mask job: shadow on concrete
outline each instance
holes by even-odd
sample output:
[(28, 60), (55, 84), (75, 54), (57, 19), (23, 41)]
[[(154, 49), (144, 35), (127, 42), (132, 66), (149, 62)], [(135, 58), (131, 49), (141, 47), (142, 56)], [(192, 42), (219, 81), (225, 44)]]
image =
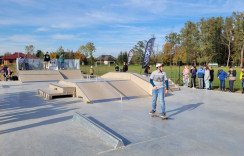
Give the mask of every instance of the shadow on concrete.
[[(69, 108), (68, 104), (69, 105), (77, 101), (58, 101), (54, 100), (48, 101), (36, 96), (37, 92), (14, 92), (16, 93), (11, 93), (1, 94), (0, 97), (0, 108), (1, 112), (0, 117), (0, 125), (9, 124), (12, 128), (0, 131), (0, 134), (11, 132), (24, 129), (30, 128), (47, 124), (50, 124), (67, 120), (72, 118), (72, 116), (69, 116), (57, 118), (53, 118), (53, 116), (63, 114), (70, 111), (77, 109), (78, 108)], [(36, 123), (32, 123), (28, 122), (28, 120), (45, 118), (47, 117), (50, 119)], [(24, 126), (15, 127), (14, 123), (18, 123), (19, 122), (25, 122), (22, 124), (28, 124)]]
[(72, 116), (65, 116), (63, 117), (50, 119), (50, 120), (41, 121), (41, 122), (30, 124), (23, 126), (12, 128), (5, 130), (0, 131), (0, 134), (3, 134), (17, 131), (31, 128), (40, 126), (45, 125), (52, 124), (65, 121), (65, 120), (69, 120), (72, 119)]
[(111, 133), (119, 138), (121, 138), (122, 139), (125, 146), (131, 144), (131, 142), (127, 139), (122, 136), (113, 130), (102, 123), (94, 118), (90, 116), (86, 117), (88, 118), (97, 124)]
[(205, 103), (198, 103), (194, 104), (191, 104), (185, 105), (179, 108), (167, 111), (166, 112), (166, 113), (173, 112), (175, 113), (168, 115), (169, 118), (177, 115), (178, 114), (182, 113), (188, 110), (189, 111), (191, 111), (195, 109), (201, 105)]

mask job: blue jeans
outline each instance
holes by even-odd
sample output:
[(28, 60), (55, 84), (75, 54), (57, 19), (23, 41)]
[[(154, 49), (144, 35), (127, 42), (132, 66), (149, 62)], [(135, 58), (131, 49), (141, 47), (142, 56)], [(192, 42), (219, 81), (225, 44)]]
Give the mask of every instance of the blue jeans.
[(244, 88), (244, 82), (242, 82), (242, 88)]
[(225, 80), (220, 80), (220, 88), (221, 90), (225, 90)]
[(205, 80), (205, 88), (208, 89), (209, 89), (209, 80)]
[(61, 69), (64, 69), (64, 62), (61, 62)]
[(213, 89), (213, 81), (210, 81), (210, 89)]
[(188, 78), (189, 77), (185, 78), (185, 86), (188, 86)]
[(146, 77), (148, 77), (148, 73), (144, 73)]
[(159, 97), (159, 102), (161, 106), (162, 114), (165, 114), (165, 108), (164, 93), (164, 88), (160, 88), (156, 90), (152, 89), (152, 109), (156, 111), (156, 107), (157, 103), (156, 105), (157, 101), (157, 97)]

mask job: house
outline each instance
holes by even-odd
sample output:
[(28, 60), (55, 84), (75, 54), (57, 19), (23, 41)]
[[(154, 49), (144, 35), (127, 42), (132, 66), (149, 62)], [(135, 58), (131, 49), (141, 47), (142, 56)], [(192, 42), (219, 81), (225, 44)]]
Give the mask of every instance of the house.
[(103, 64), (102, 63), (106, 65), (111, 64), (115, 64), (116, 60), (116, 58), (111, 55), (102, 55), (97, 58), (97, 63)]
[[(4, 56), (0, 58), (2, 63), (5, 65), (9, 65), (16, 64), (16, 59), (22, 56), (23, 58), (24, 56), (25, 58), (26, 54), (19, 52), (15, 52), (14, 54), (6, 56)], [(35, 56), (30, 54), (27, 54), (27, 59), (28, 58), (37, 59), (39, 58)]]

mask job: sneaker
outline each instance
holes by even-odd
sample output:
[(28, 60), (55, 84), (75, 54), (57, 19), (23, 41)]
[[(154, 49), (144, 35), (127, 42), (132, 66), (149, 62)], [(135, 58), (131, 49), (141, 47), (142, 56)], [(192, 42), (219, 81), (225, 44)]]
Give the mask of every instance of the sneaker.
[(157, 111), (153, 110), (152, 110), (149, 112), (149, 114), (153, 114)]
[(160, 117), (164, 119), (165, 119), (169, 118), (165, 115), (167, 114), (163, 114), (161, 113)]

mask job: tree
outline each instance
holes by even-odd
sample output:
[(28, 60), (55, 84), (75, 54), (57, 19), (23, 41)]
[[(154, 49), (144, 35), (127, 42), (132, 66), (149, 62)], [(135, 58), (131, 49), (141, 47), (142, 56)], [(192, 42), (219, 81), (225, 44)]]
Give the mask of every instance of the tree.
[(142, 64), (144, 55), (144, 51), (146, 46), (147, 41), (143, 40), (145, 41), (138, 41), (137, 44), (133, 47), (134, 53), (132, 60), (133, 63), (136, 64)]
[(169, 44), (166, 46), (169, 46), (170, 50), (171, 51), (167, 53), (170, 57), (170, 65), (172, 65), (172, 57), (174, 53), (174, 50), (176, 49), (174, 49), (176, 45), (180, 43), (180, 38), (178, 34), (176, 33), (170, 33), (168, 36), (167, 34), (165, 38), (166, 40)]
[(57, 53), (55, 52), (51, 52), (50, 55), (51, 60), (52, 59), (56, 59), (57, 57)]
[(95, 63), (94, 62), (94, 60), (93, 53), (94, 53), (96, 49), (94, 45), (94, 43), (90, 42), (89, 41), (86, 45), (86, 48), (85, 48), (87, 51), (89, 55), (91, 60), (91, 64)]
[(27, 46), (25, 48), (26, 54), (31, 54), (31, 56), (34, 52), (34, 46), (32, 45)]
[(10, 52), (6, 52), (5, 54), (4, 52), (4, 56), (8, 56), (12, 54)]
[(63, 53), (64, 55), (64, 50), (62, 46), (60, 46), (57, 50), (57, 55), (58, 59)]
[(231, 48), (234, 36), (234, 22), (232, 17), (226, 17), (224, 25), (224, 31), (222, 41), (225, 46), (227, 46), (228, 50), (227, 66), (228, 68), (229, 64), (229, 63), (231, 55)]
[(74, 55), (73, 51), (72, 51), (68, 49), (66, 54), (65, 55), (65, 59), (74, 59)]
[(122, 62), (128, 62), (128, 56), (127, 51), (123, 52), (121, 51), (118, 56), (117, 61), (117, 63), (122, 64), (124, 63)]
[(80, 51), (76, 51), (78, 52), (74, 53), (74, 57), (75, 59), (79, 59), (80, 60), (80, 64), (81, 64), (85, 56), (83, 54), (82, 55)]
[(81, 47), (77, 50), (81, 52), (80, 53), (85, 55), (87, 58), (89, 54), (86, 46), (85, 45), (81, 45), (83, 46), (79, 46)]
[(37, 50), (36, 53), (36, 57), (43, 59), (44, 58), (44, 54), (41, 50)]
[(240, 54), (238, 55), (237, 53), (236, 55), (239, 59), (240, 57), (240, 67), (243, 67), (243, 63), (244, 49), (244, 13), (242, 12), (234, 12), (233, 15), (232, 15), (235, 21), (234, 24), (235, 25), (234, 32), (234, 39), (235, 51)]

